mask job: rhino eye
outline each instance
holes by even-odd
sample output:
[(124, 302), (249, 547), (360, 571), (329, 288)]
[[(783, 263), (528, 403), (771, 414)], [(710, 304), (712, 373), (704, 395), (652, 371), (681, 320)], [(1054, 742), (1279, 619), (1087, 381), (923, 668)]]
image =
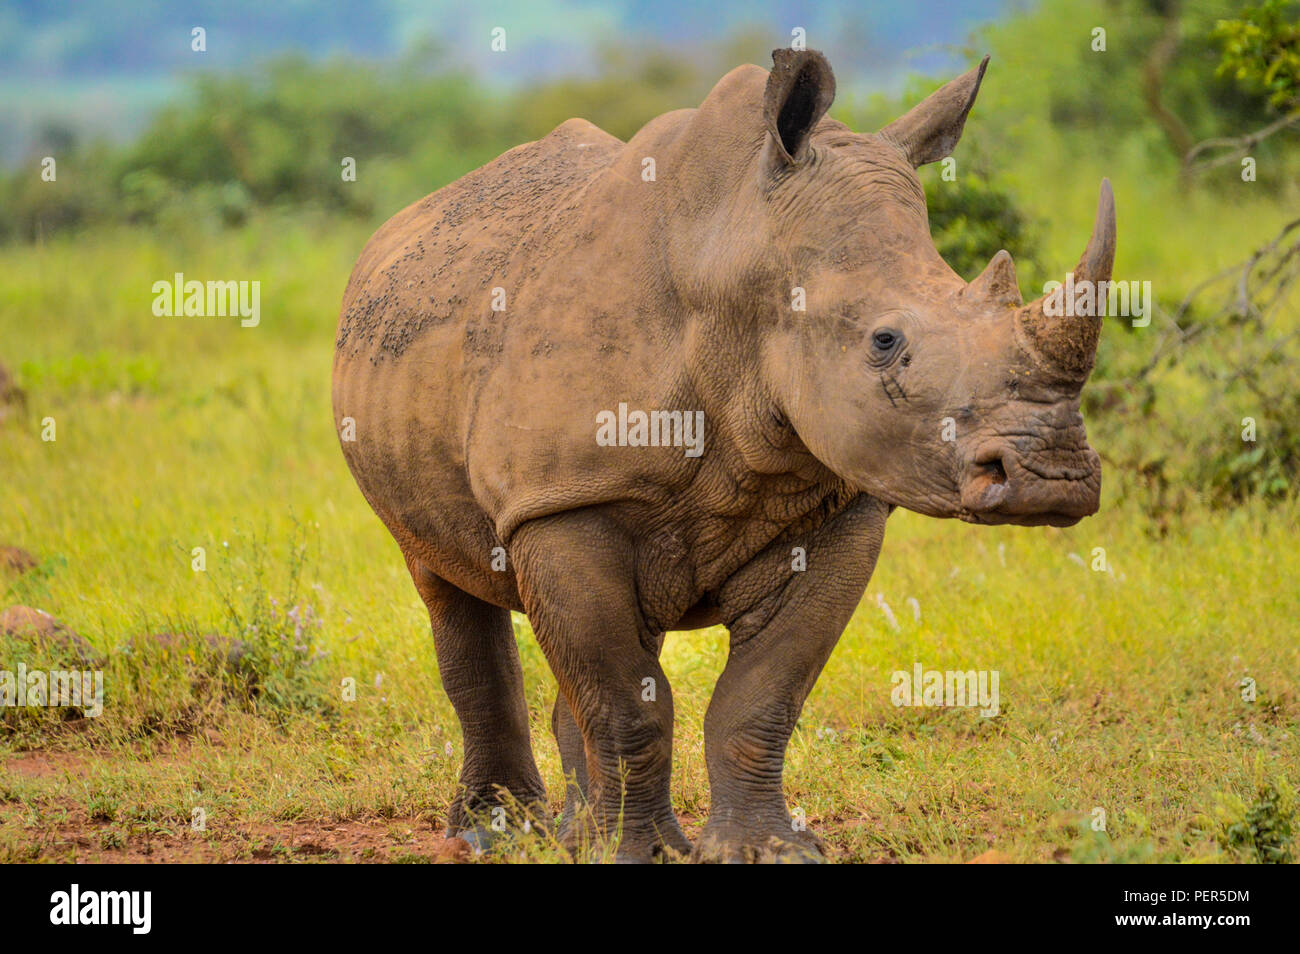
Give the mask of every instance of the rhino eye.
[(886, 355), (895, 349), (901, 340), (901, 334), (890, 329), (881, 329), (874, 332), (872, 341), (874, 349), (881, 355)]

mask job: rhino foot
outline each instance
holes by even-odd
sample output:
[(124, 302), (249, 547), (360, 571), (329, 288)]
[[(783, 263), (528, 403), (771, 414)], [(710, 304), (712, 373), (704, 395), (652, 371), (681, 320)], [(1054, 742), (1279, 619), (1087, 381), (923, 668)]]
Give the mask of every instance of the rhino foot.
[(589, 808), (585, 807), (563, 820), (557, 837), (560, 843), (577, 858), (587, 860), (598, 860), (612, 847), (614, 862), (620, 864), (644, 864), (683, 861), (690, 858), (693, 848), (674, 816), (636, 824), (614, 822), (615, 835), (609, 836), (597, 826)]
[(454, 832), (448, 828), (447, 839), (461, 839), (468, 845), (473, 856), (480, 856), (490, 851), (494, 844), (499, 843), (505, 835), (505, 832), (494, 832), (489, 826), (478, 825)]
[(489, 852), (499, 844), (533, 833), (544, 834), (550, 827), (550, 817), (544, 801), (519, 802), (507, 796), (507, 802), (495, 804), (481, 799), (472, 799), (474, 807), (466, 807), (464, 799), (457, 799), (449, 814), (446, 835), (448, 839), (460, 839), (466, 842), (475, 856)]
[(690, 859), (696, 863), (751, 864), (812, 864), (827, 863), (820, 840), (810, 833), (791, 831), (788, 824), (775, 830), (727, 829), (706, 827)]

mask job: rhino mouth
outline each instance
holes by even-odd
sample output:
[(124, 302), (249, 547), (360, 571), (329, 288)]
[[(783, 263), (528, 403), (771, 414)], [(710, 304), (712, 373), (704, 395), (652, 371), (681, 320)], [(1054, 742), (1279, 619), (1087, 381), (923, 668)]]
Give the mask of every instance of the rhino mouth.
[(1086, 515), (1077, 515), (1061, 512), (1048, 512), (1031, 514), (976, 513), (962, 510), (958, 515), (959, 519), (969, 523), (980, 525), (1013, 525), (1030, 527), (1037, 526), (1070, 527), (1080, 522)]
[(1100, 462), (1095, 452), (1087, 447), (1051, 462), (1023, 457), (1007, 446), (996, 445), (983, 448), (976, 454), (961, 481), (961, 506), (957, 516), (967, 522), (979, 524), (1010, 524), (1026, 526), (1071, 526), (1096, 512), (1099, 506)]

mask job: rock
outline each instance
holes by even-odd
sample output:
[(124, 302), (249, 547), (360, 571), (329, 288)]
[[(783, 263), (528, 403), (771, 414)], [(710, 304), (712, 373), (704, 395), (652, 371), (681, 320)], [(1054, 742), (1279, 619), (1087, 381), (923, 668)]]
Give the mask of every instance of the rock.
[(38, 562), (29, 552), (17, 547), (5, 546), (0, 548), (0, 569), (8, 570), (19, 574), (24, 573), (38, 566)]
[(75, 653), (82, 663), (94, 669), (103, 666), (103, 659), (85, 639), (45, 611), (16, 604), (0, 614), (0, 634), (21, 639), (29, 639), (39, 644), (52, 645)]

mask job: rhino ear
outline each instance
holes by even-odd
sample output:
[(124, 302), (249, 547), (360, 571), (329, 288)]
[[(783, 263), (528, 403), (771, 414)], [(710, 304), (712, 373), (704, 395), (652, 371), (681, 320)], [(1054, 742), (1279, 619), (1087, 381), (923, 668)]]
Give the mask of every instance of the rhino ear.
[(813, 130), (833, 101), (835, 93), (835, 78), (828, 62), (819, 51), (782, 48), (772, 51), (774, 66), (769, 75), (764, 96), (764, 120), (777, 159), (787, 165), (799, 162), (808, 156), (808, 143)]
[(943, 86), (901, 117), (880, 130), (879, 135), (895, 144), (902, 150), (914, 167), (939, 160), (950, 155), (960, 139), (967, 117), (974, 102), (989, 60), (987, 54), (978, 66)]

